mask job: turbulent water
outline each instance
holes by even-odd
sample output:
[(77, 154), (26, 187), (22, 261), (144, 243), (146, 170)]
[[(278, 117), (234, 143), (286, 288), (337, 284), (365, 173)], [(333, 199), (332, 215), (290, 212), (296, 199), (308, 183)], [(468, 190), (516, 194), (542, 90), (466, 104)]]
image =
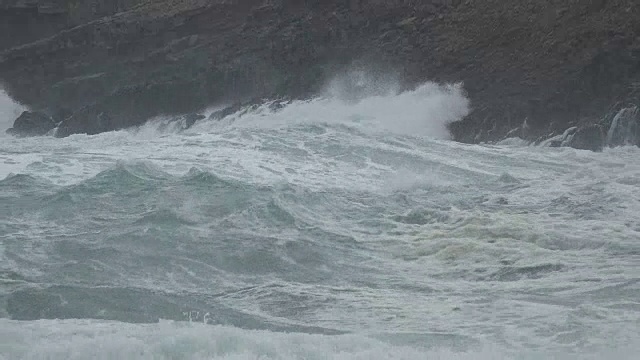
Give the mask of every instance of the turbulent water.
[(0, 137), (0, 359), (549, 359), (632, 359), (640, 347), (640, 148), (626, 147), (597, 152), (531, 147), (510, 140), (499, 145), (464, 145), (447, 140), (446, 123), (465, 115), (469, 104), (458, 87), (425, 86), (400, 95), (372, 96), (355, 103), (328, 98), (288, 103), (281, 108), (265, 106), (229, 116), (221, 121), (202, 121), (186, 131), (179, 122), (161, 118), (140, 128), (91, 136), (75, 135), (66, 139)]

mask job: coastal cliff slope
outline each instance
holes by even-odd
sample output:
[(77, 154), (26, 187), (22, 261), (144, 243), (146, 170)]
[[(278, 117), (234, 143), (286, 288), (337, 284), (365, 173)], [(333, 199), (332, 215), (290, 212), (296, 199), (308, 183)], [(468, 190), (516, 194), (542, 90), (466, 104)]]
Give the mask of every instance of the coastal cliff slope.
[(640, 3), (621, 0), (490, 0), (482, 1), (444, 0), (422, 1), (386, 0), (269, 0), (259, 1), (237, 0), (89, 0), (0, 0), (0, 83), (16, 101), (60, 120), (59, 135), (101, 132), (140, 124), (155, 115), (192, 113), (217, 102), (282, 97), (303, 98), (318, 92), (329, 78), (355, 65), (394, 74), (406, 88), (425, 81), (463, 82), (474, 109), (468, 117), (449, 126), (454, 139), (468, 143), (497, 140), (516, 130), (519, 136), (532, 140), (561, 132), (572, 126), (587, 126), (598, 123), (606, 113), (638, 101), (640, 73)]

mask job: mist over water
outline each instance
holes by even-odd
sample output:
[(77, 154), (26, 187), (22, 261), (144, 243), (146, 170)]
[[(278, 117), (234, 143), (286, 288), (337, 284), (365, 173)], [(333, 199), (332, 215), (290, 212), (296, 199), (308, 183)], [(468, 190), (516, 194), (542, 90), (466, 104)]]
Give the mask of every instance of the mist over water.
[[(401, 93), (391, 81), (375, 81), (357, 76), (332, 82), (322, 96), (311, 100), (273, 103), (241, 110), (219, 121), (203, 120), (186, 130), (178, 118), (157, 118), (138, 128), (87, 136), (24, 138), (3, 137), (0, 143), (0, 359), (304, 359), (633, 359), (640, 348), (640, 243), (640, 149), (628, 146), (595, 153), (567, 148), (526, 147), (513, 140), (499, 145), (467, 145), (449, 141), (445, 125), (467, 114), (470, 105), (461, 85), (426, 84)], [(8, 100), (2, 109), (19, 109)]]

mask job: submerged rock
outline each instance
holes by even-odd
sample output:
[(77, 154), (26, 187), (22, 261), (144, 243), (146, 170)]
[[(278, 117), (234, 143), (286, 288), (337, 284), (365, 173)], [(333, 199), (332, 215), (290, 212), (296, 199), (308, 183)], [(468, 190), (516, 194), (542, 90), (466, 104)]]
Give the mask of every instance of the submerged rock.
[(634, 106), (620, 110), (614, 118), (607, 134), (606, 141), (608, 146), (612, 147), (628, 145), (633, 145), (640, 146), (640, 109)]
[(9, 134), (22, 137), (35, 136), (41, 136), (45, 135), (50, 131), (55, 128), (56, 124), (50, 117), (45, 114), (38, 112), (34, 112), (24, 111), (15, 121), (13, 127), (5, 131)]

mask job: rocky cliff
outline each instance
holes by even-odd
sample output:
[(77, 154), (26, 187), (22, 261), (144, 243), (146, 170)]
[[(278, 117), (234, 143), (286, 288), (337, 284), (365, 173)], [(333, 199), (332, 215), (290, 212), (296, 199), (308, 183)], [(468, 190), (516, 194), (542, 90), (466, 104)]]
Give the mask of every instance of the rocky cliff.
[(105, 0), (0, 0), (0, 77), (7, 92), (18, 101), (62, 121), (58, 134), (62, 136), (77, 132), (92, 133), (136, 125), (159, 113), (189, 113), (219, 101), (278, 96), (305, 97), (319, 90), (328, 77), (357, 63), (395, 73), (407, 88), (426, 80), (463, 82), (473, 105), (473, 113), (463, 120), (449, 127), (456, 140), (471, 142), (498, 140), (510, 132), (531, 140), (558, 135), (573, 126), (586, 127), (600, 122), (605, 114), (639, 101), (640, 77), (640, 3), (626, 0), (439, 0), (421, 1), (397, 0)]

